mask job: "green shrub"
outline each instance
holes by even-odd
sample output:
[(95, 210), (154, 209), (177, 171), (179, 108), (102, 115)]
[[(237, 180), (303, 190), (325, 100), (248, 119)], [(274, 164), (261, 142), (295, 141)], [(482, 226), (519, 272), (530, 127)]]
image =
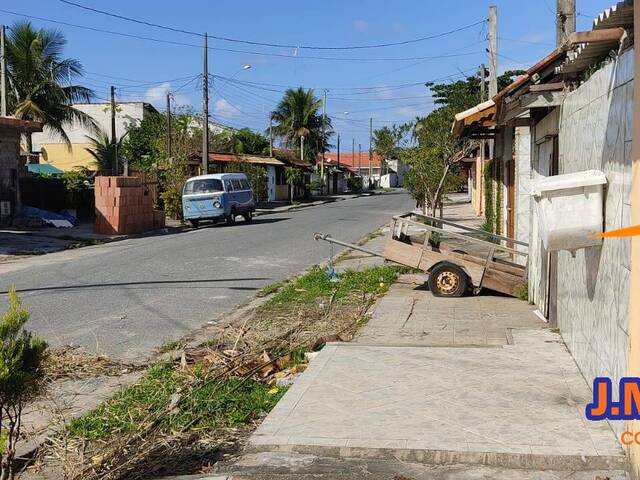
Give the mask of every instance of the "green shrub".
[(14, 469), (14, 459), (16, 446), (21, 434), (21, 417), (25, 404), (40, 392), (42, 373), (40, 368), (47, 347), (46, 343), (23, 328), (29, 317), (29, 312), (24, 308), (13, 287), (9, 293), (9, 308), (0, 318), (0, 448), (0, 479), (13, 479), (15, 474)]

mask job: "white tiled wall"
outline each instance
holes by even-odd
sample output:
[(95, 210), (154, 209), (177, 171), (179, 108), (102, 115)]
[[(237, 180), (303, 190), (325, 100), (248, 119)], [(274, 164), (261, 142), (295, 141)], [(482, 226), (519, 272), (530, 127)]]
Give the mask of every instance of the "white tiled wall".
[[(605, 239), (603, 246), (579, 250), (573, 258), (569, 252), (560, 252), (558, 268), (558, 322), (561, 332), (579, 367), (590, 383), (595, 376), (611, 376), (616, 382), (626, 371), (627, 341), (627, 310), (629, 291), (629, 273), (630, 245), (626, 239)], [(608, 183), (605, 204), (605, 227), (607, 231), (630, 225), (631, 134), (633, 78), (633, 50), (626, 52), (616, 61), (599, 70), (587, 81), (568, 96), (561, 110), (559, 141), (561, 174), (592, 169), (602, 170), (607, 175)], [(622, 422), (616, 422), (615, 428), (623, 428)]]

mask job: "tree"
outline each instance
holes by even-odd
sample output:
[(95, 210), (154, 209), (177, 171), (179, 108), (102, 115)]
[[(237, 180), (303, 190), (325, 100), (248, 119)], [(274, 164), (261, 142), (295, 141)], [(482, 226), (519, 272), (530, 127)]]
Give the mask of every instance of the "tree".
[(253, 154), (260, 155), (268, 153), (269, 142), (263, 135), (253, 132), (248, 128), (244, 128), (234, 132), (232, 139), (233, 145), (233, 153), (240, 154)]
[[(434, 216), (445, 195), (459, 185), (462, 180), (458, 175), (459, 162), (476, 145), (471, 140), (455, 138), (450, 130), (455, 114), (476, 105), (480, 100), (480, 79), (477, 75), (448, 84), (428, 84), (439, 107), (423, 118), (417, 118), (413, 124), (412, 137), (415, 143), (413, 147), (405, 150), (402, 154), (403, 161), (411, 167), (405, 176), (405, 184), (420, 207)], [(513, 76), (521, 74), (523, 71), (508, 71), (499, 77), (498, 86), (502, 89), (512, 82)]]
[(98, 130), (94, 136), (85, 136), (92, 143), (92, 147), (84, 149), (93, 156), (99, 170), (112, 170), (116, 175), (116, 158), (122, 158), (122, 151), (123, 141), (126, 136), (126, 134), (122, 136), (113, 143), (108, 133), (103, 130)]
[(386, 126), (374, 131), (373, 138), (373, 149), (381, 158), (381, 168), (386, 165), (389, 161), (399, 159), (403, 140), (411, 129), (411, 125), (406, 124), (398, 126), (394, 125), (391, 128)]
[(16, 451), (16, 445), (20, 437), (21, 429), (22, 414), (25, 403), (33, 398), (40, 390), (42, 374), (40, 367), (47, 347), (46, 343), (23, 328), (29, 317), (29, 312), (24, 308), (13, 287), (9, 293), (10, 304), (8, 310), (0, 318), (0, 480), (9, 480), (14, 478), (14, 459)]
[[(34, 29), (29, 21), (16, 22), (11, 28), (6, 47), (8, 90), (8, 109), (17, 118), (42, 122), (53, 132), (62, 138), (69, 146), (70, 141), (63, 127), (75, 123), (85, 126), (95, 126), (93, 119), (88, 115), (72, 106), (74, 102), (89, 101), (94, 93), (88, 88), (78, 85), (62, 85), (71, 79), (75, 79), (82, 75), (83, 69), (79, 61), (71, 58), (63, 58), (62, 53), (67, 40), (59, 30)], [(32, 152), (32, 142), (31, 133), (26, 133), (27, 152)]]
[(288, 89), (271, 116), (274, 122), (273, 131), (276, 136), (280, 137), (286, 147), (293, 149), (300, 149), (301, 139), (304, 138), (304, 157), (311, 159), (313, 163), (318, 153), (328, 150), (330, 146), (328, 141), (333, 133), (330, 117), (321, 114), (322, 101), (316, 97), (312, 89), (306, 90), (301, 87), (297, 89)]
[(299, 169), (292, 167), (286, 167), (285, 170), (286, 183), (290, 186), (290, 199), (292, 203), (294, 199), (295, 189), (295, 185), (299, 183), (301, 179), (301, 172)]

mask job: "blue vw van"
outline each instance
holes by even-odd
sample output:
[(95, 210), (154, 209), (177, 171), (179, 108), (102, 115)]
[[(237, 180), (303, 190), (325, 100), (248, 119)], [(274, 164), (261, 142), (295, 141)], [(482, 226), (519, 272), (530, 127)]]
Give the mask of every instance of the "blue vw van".
[(190, 178), (185, 182), (182, 195), (183, 218), (188, 221), (197, 229), (201, 220), (211, 220), (215, 223), (223, 219), (230, 224), (235, 222), (236, 216), (241, 215), (247, 222), (251, 221), (255, 207), (253, 193), (247, 178), (244, 174), (236, 173), (223, 173), (198, 176)]

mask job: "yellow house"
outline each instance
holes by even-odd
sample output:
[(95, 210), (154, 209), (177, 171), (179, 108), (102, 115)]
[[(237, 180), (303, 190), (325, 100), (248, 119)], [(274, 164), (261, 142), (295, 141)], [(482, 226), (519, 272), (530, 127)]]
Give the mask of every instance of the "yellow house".
[[(84, 167), (95, 170), (96, 166), (94, 158), (86, 149), (93, 146), (87, 136), (95, 137), (95, 132), (81, 125), (75, 123), (65, 128), (65, 132), (71, 141), (71, 145), (64, 142), (61, 137), (45, 127), (44, 132), (32, 134), (34, 152), (39, 153), (39, 163), (52, 165), (64, 171), (71, 170), (77, 167)], [(143, 102), (119, 102), (116, 106), (116, 134), (118, 138), (125, 134), (131, 127), (136, 126), (149, 114), (158, 112), (151, 104)], [(86, 104), (74, 104), (75, 108), (91, 116), (100, 128), (106, 132), (111, 132), (111, 108), (109, 103), (88, 103)]]

